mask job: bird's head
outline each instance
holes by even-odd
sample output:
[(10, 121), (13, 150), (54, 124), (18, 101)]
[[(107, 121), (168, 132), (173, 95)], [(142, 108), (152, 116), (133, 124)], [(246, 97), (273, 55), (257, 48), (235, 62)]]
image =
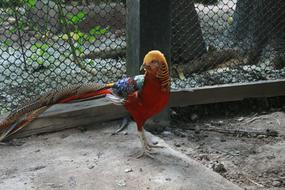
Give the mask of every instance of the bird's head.
[(141, 67), (145, 72), (145, 74), (151, 77), (154, 77), (160, 80), (163, 88), (165, 88), (169, 89), (170, 84), (169, 71), (167, 62), (165, 57), (164, 54), (157, 50), (151, 50), (153, 51), (149, 51), (145, 56), (143, 61), (143, 65)]

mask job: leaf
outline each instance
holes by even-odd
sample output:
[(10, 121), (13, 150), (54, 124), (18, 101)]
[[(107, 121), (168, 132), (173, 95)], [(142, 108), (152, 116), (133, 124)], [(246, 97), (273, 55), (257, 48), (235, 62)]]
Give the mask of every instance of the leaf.
[(95, 42), (96, 38), (96, 37), (93, 36), (89, 36), (88, 39), (89, 42), (91, 43)]
[(76, 33), (73, 33), (72, 37), (75, 41), (79, 40), (80, 36)]
[(27, 2), (28, 6), (32, 8), (35, 7), (36, 3), (37, 0), (27, 0)]
[(5, 44), (3, 45), (10, 46), (13, 44), (13, 41), (9, 39), (5, 40), (3, 43)]
[(100, 34), (102, 35), (107, 33), (109, 31), (105, 28), (101, 28), (103, 29), (100, 29)]
[(83, 53), (83, 47), (78, 44), (75, 51), (76, 55), (79, 56)]
[(67, 15), (66, 15), (68, 20), (67, 21), (68, 24), (77, 24), (83, 21), (86, 17), (87, 13), (83, 11), (79, 11), (77, 14), (67, 13)]
[(45, 52), (41, 49), (38, 49), (36, 52), (36, 53), (38, 56), (42, 56), (44, 53)]
[(41, 42), (37, 42), (34, 44), (37, 48), (41, 48), (42, 47), (42, 43)]
[(12, 34), (16, 32), (17, 30), (17, 28), (15, 27), (11, 27), (13, 28), (9, 29), (9, 33)]
[(47, 44), (43, 44), (41, 47), (41, 49), (46, 51), (49, 47)]
[(35, 44), (31, 46), (31, 50), (34, 51), (36, 51), (38, 48)]
[(81, 19), (85, 18), (87, 14), (83, 11), (79, 11), (76, 16), (80, 19)]
[(38, 57), (36, 54), (32, 54), (31, 58), (33, 61), (37, 61)]
[(103, 28), (100, 26), (96, 26), (94, 27), (88, 32), (92, 35), (101, 35), (105, 34), (109, 31), (109, 27)]
[(41, 65), (45, 62), (43, 60), (39, 59), (37, 59), (36, 63), (37, 61), (37, 64)]
[(88, 64), (93, 65), (95, 65), (95, 61), (94, 60), (90, 60), (88, 63)]
[(68, 40), (69, 39), (67, 34), (63, 34), (62, 37), (63, 40)]
[(69, 13), (66, 14), (67, 18), (71, 19), (74, 15), (73, 14), (69, 12)]

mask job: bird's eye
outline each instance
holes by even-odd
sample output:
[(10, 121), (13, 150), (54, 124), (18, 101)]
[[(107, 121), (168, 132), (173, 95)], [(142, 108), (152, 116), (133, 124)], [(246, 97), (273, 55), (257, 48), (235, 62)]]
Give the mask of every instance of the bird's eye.
[(152, 59), (151, 64), (156, 65), (158, 64), (158, 61), (154, 60), (153, 61)]

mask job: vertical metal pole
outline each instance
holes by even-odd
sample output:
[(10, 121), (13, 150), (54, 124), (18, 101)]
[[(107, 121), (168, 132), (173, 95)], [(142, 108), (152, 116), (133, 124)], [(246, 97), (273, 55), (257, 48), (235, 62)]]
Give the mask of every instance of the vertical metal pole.
[[(139, 67), (142, 63), (144, 55), (151, 50), (159, 50), (164, 53), (168, 61), (168, 64), (170, 64), (170, 47), (171, 41), (170, 8), (171, 0), (127, 0), (127, 66), (127, 74), (132, 76), (133, 75), (137, 75), (139, 72)], [(168, 120), (168, 109), (167, 109), (158, 116), (154, 118), (154, 122), (159, 121), (161, 124)]]
[(140, 13), (140, 18), (141, 16), (140, 23), (140, 60), (142, 61), (145, 54), (149, 51), (155, 49), (159, 50), (164, 53), (170, 65), (170, 46), (171, 42), (170, 40), (171, 34), (170, 15), (171, 11), (170, 8), (170, 0), (141, 0)]
[(139, 67), (142, 63), (144, 55), (149, 51), (154, 49), (162, 51), (166, 56), (170, 65), (170, 38), (171, 34), (170, 17), (170, 0), (126, 0), (127, 6), (127, 75), (135, 75), (139, 73)]
[(127, 14), (127, 27), (126, 25), (127, 31), (127, 73), (129, 76), (133, 76), (139, 74), (140, 60), (140, 9), (140, 4), (141, 0), (126, 0)]

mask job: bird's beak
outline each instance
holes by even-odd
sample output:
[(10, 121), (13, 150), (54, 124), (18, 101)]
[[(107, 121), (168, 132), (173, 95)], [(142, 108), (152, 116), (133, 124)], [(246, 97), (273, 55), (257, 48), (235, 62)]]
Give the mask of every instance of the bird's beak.
[(140, 70), (141, 72), (144, 71), (144, 65), (143, 63), (140, 67)]

